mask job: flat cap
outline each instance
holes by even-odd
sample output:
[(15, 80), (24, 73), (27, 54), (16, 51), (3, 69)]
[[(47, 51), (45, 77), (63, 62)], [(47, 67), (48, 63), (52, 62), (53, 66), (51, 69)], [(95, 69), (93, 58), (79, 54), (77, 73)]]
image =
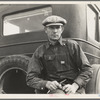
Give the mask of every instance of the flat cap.
[(43, 20), (42, 24), (45, 26), (58, 25), (64, 25), (68, 22), (63, 18), (59, 16), (53, 15), (51, 16), (50, 16)]

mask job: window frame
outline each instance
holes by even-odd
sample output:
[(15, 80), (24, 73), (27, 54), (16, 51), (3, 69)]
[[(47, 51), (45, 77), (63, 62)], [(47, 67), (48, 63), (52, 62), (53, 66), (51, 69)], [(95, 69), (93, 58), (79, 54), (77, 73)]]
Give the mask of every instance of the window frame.
[[(34, 11), (40, 9), (52, 8), (51, 9), (51, 16), (53, 11), (53, 10), (51, 5), (46, 5), (41, 7), (31, 8), (22, 10), (14, 11), (16, 12), (6, 13), (6, 14), (2, 16), (2, 36), (5, 36), (3, 37), (8, 36), (15, 35), (24, 34), (31, 33), (29, 32), (19, 33), (7, 35), (4, 35), (4, 18), (7, 16), (18, 14), (22, 13), (26, 13), (30, 11)], [(42, 24), (41, 23), (41, 25), (42, 25)], [(39, 31), (40, 31), (40, 30), (39, 29)], [(41, 31), (42, 31), (42, 30), (41, 29)]]
[[(91, 4), (86, 5), (96, 14), (96, 20), (95, 33), (95, 39), (94, 40), (98, 42), (100, 41), (99, 36), (99, 12), (95, 5)], [(88, 25), (87, 28), (87, 41), (89, 39), (88, 34)], [(86, 16), (86, 18), (87, 18), (87, 17)], [(88, 21), (87, 22), (88, 24)]]

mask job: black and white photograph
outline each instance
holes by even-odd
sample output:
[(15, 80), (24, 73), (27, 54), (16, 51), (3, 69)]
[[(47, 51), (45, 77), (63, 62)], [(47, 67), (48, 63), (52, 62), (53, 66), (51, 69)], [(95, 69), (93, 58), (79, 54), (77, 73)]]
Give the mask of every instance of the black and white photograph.
[(0, 94), (32, 94), (32, 96), (41, 94), (50, 96), (59, 95), (74, 95), (80, 95), (95, 94), (100, 97), (100, 43), (100, 3), (95, 3), (97, 2), (91, 3), (62, 3), (48, 3), (23, 3), (19, 4), (15, 3), (1, 3), (0, 6)]

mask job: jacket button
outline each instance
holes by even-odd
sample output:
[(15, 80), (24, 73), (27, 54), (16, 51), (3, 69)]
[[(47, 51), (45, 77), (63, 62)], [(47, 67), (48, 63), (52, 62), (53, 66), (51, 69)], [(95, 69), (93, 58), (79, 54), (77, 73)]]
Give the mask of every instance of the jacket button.
[(65, 61), (61, 61), (61, 64), (65, 64)]
[(63, 78), (63, 76), (60, 76), (60, 78)]
[(43, 87), (41, 87), (41, 90), (43, 90)]

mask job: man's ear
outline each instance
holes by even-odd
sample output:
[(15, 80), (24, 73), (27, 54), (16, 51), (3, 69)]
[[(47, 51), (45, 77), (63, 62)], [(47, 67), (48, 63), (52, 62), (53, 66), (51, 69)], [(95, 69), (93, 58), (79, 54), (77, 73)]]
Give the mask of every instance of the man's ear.
[(64, 27), (62, 25), (62, 33), (64, 31)]
[(44, 29), (45, 33), (47, 33), (47, 28), (45, 26)]

